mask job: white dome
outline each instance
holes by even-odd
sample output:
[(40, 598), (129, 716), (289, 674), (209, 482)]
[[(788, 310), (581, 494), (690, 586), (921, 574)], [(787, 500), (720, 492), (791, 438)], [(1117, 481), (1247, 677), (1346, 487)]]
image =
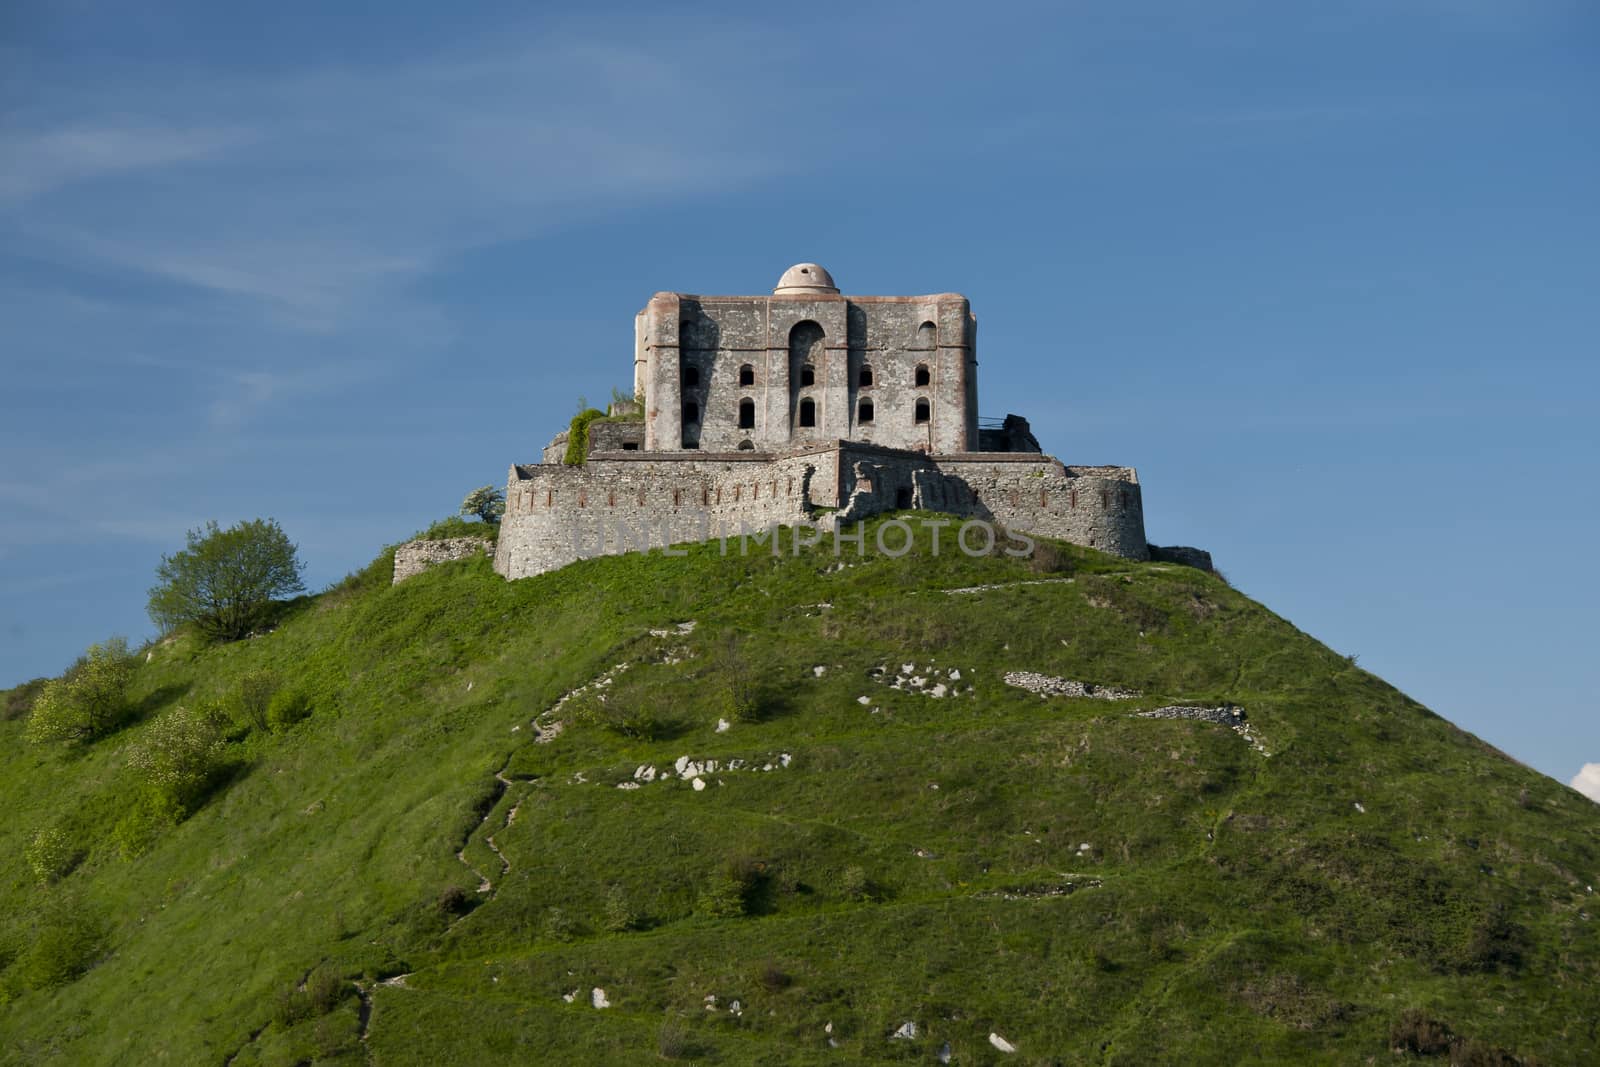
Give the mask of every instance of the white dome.
[(837, 294), (839, 291), (828, 271), (816, 263), (801, 263), (793, 266), (784, 272), (773, 292), (775, 295), (813, 293)]

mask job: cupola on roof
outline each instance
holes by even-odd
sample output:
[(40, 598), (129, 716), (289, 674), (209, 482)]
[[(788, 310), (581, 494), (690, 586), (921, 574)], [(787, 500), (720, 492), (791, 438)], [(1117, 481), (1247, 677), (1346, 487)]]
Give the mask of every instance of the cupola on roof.
[(786, 270), (773, 291), (775, 295), (813, 293), (837, 294), (839, 291), (828, 271), (816, 263), (799, 263)]

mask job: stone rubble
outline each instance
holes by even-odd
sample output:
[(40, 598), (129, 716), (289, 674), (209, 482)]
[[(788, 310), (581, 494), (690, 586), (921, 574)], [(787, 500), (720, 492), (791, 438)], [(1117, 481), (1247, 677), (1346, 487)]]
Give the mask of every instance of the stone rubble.
[(1041, 674), (1029, 671), (1012, 671), (1004, 674), (1004, 682), (1008, 685), (1044, 696), (1085, 697), (1106, 700), (1124, 700), (1137, 699), (1143, 695), (1139, 690), (1080, 682)]
[(947, 595), (959, 595), (974, 594), (988, 591), (1033, 586), (1061, 584), (1071, 584), (1076, 580), (1072, 578), (1055, 578), (1006, 583), (999, 583), (947, 589), (942, 591)]
[[(873, 680), (886, 687), (904, 692), (913, 692), (935, 699), (973, 694), (972, 685), (960, 687), (953, 683), (962, 681), (963, 675), (959, 668), (941, 668), (930, 662), (926, 667), (919, 667), (915, 662), (901, 664), (898, 673), (891, 674), (887, 664), (882, 664), (869, 670), (868, 674)], [(870, 705), (870, 697), (861, 696), (856, 699), (863, 705)]]
[(1264, 757), (1270, 757), (1271, 753), (1265, 746), (1246, 719), (1244, 708), (1232, 705), (1209, 707), (1173, 705), (1137, 713), (1137, 717), (1145, 718), (1205, 721), (1227, 726), (1244, 739)]

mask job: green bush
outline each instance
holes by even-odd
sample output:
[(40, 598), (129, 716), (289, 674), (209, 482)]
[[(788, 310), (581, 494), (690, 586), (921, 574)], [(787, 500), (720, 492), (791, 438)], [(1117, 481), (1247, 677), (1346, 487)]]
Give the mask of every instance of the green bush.
[(67, 900), (54, 902), (42, 913), (34, 938), (17, 963), (23, 983), (31, 989), (46, 989), (69, 983), (86, 971), (104, 951), (105, 933), (99, 922), (86, 912), (79, 902)]
[(332, 971), (325, 968), (318, 968), (307, 980), (305, 991), (312, 1012), (318, 1015), (326, 1015), (337, 1007), (344, 999), (350, 988), (349, 983)]
[(1448, 1026), (1417, 1009), (1409, 1009), (1392, 1025), (1390, 1033), (1390, 1046), (1393, 1051), (1428, 1056), (1442, 1055), (1449, 1052), (1456, 1037)]
[(55, 882), (66, 876), (76, 864), (80, 855), (79, 850), (65, 832), (57, 828), (46, 828), (37, 832), (24, 850), (24, 859), (40, 883)]
[(763, 864), (747, 856), (736, 856), (727, 862), (720, 873), (702, 890), (696, 910), (702, 915), (711, 918), (737, 918), (749, 914), (751, 899), (761, 882), (765, 869)]
[(219, 705), (204, 705), (191, 708), (179, 707), (152, 722), (130, 754), (129, 764), (141, 772), (148, 787), (167, 798), (180, 811), (190, 810), (199, 803), (222, 770), (225, 743), (222, 735), (226, 715)]
[(713, 660), (719, 683), (719, 703), (722, 716), (734, 723), (748, 723), (757, 721), (762, 717), (763, 703), (757, 676), (751, 667), (741, 639), (733, 633), (729, 633), (714, 647)]
[(859, 902), (869, 899), (871, 895), (871, 883), (864, 868), (857, 866), (848, 866), (842, 871), (839, 878), (839, 892), (846, 899)]
[(617, 933), (626, 932), (635, 928), (638, 922), (638, 917), (630, 906), (625, 892), (620, 885), (612, 885), (608, 891), (604, 907), (604, 925), (606, 930)]
[(272, 732), (279, 733), (285, 731), (311, 715), (312, 709), (309, 696), (301, 690), (287, 689), (278, 691), (271, 699), (267, 711), (267, 723)]
[(132, 803), (119, 818), (112, 831), (112, 842), (123, 860), (133, 860), (146, 853), (163, 833), (181, 821), (182, 810), (175, 801), (163, 792), (147, 789), (139, 792)]
[(232, 698), (232, 717), (239, 726), (246, 729), (262, 730), (268, 728), (268, 715), (271, 701), (280, 688), (280, 681), (274, 672), (267, 670), (254, 670), (243, 674)]
[(573, 721), (581, 725), (601, 727), (621, 736), (637, 740), (658, 740), (671, 734), (679, 725), (677, 720), (657, 712), (645, 698), (619, 690), (610, 694), (586, 693), (571, 702), (571, 714)]
[(105, 733), (125, 716), (127, 709), (126, 694), (136, 668), (136, 660), (130, 653), (125, 639), (118, 637), (90, 647), (85, 654), (63, 677), (45, 682), (34, 701), (26, 730), (28, 740), (35, 743), (88, 741)]

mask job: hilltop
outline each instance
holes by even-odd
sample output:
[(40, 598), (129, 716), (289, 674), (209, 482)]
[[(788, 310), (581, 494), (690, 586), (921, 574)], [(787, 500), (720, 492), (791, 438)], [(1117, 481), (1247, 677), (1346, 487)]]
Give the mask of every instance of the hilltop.
[[(8, 693), (1, 733), (0, 1056), (13, 1063), (637, 1063), (662, 1058), (721, 1064), (966, 1063), (1576, 1063), (1600, 1060), (1600, 947), (1592, 884), (1600, 880), (1600, 807), (1463, 732), (1207, 572), (1044, 541), (1030, 560), (931, 552), (926, 530), (907, 556), (721, 554), (718, 545), (590, 560), (510, 583), (483, 556), (445, 564), (391, 587), (392, 549), (331, 590), (287, 604), (271, 633), (215, 647), (182, 632), (139, 651), (129, 718), (106, 738), (75, 748), (24, 741), (28, 691)], [(231, 728), (212, 791), (179, 823), (141, 816), (132, 753), (181, 708), (229, 705), (247, 676), (269, 676), (303, 697), (307, 718)], [(41, 885), (22, 858), (46, 830), (71, 846), (57, 881)]]

